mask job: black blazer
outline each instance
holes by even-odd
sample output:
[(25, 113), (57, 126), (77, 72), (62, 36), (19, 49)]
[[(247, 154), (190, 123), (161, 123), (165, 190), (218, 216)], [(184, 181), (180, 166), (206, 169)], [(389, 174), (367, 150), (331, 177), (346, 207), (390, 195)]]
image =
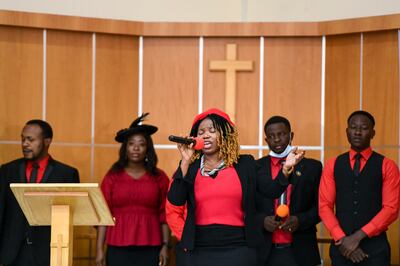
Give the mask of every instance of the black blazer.
[[(253, 157), (250, 155), (241, 155), (234, 167), (237, 172), (240, 179), (242, 190), (242, 207), (244, 212), (245, 234), (247, 245), (251, 247), (259, 247), (262, 243), (262, 226), (258, 221), (255, 206), (257, 180), (259, 177), (258, 169)], [(190, 165), (186, 176), (184, 178), (179, 166), (175, 173), (173, 179), (168, 195), (168, 200), (173, 204), (179, 206), (184, 205), (187, 201), (188, 211), (180, 244), (183, 249), (193, 250), (195, 247), (195, 209), (194, 186), (195, 180), (200, 164), (200, 160), (197, 160)], [(277, 198), (286, 188), (285, 179), (282, 174), (278, 180), (282, 183), (276, 182), (262, 188), (259, 192), (269, 196)]]
[[(40, 265), (50, 265), (50, 226), (40, 226), (30, 227), (9, 186), (10, 183), (27, 183), (25, 172), (25, 159), (17, 159), (1, 166), (0, 171), (0, 250), (0, 262), (6, 265), (10, 264), (15, 260), (20, 248), (25, 242), (28, 234), (33, 243), (35, 261)], [(41, 183), (79, 183), (79, 173), (76, 169), (50, 158)]]
[[(290, 182), (292, 185), (292, 190), (290, 200), (290, 211), (291, 215), (297, 216), (299, 220), (299, 227), (297, 231), (293, 233), (293, 241), (292, 245), (296, 261), (299, 266), (304, 266), (319, 265), (321, 261), (318, 248), (316, 234), (316, 226), (320, 221), (318, 213), (318, 195), (319, 185), (322, 169), (322, 163), (316, 160), (304, 158), (296, 166), (290, 178)], [(263, 217), (274, 215), (274, 201), (258, 194), (257, 197), (257, 211), (264, 213)], [(257, 160), (259, 167), (265, 171), (268, 179), (263, 181), (267, 183), (272, 182), (270, 159), (270, 155)], [(264, 261), (263, 266), (267, 260), (272, 244), (272, 233), (263, 230), (265, 241), (262, 256)]]

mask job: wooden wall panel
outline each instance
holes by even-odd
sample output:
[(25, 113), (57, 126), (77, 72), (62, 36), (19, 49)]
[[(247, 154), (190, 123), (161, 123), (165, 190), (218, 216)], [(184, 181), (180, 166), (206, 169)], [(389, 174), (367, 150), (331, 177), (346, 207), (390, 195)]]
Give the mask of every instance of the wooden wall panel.
[(94, 173), (93, 182), (96, 182), (101, 183), (104, 177), (110, 168), (111, 168), (112, 164), (118, 160), (119, 149), (119, 145), (118, 147), (95, 147), (94, 152)]
[(259, 159), (258, 152), (259, 154), (258, 150), (245, 150), (241, 149), (240, 152), (242, 154), (249, 154), (253, 156), (256, 160)]
[(305, 155), (307, 158), (311, 158), (319, 161), (321, 160), (321, 151), (315, 150), (307, 150), (305, 151)]
[(362, 101), (363, 109), (370, 112), (374, 115), (376, 122), (375, 128), (376, 132), (373, 142), (373, 146), (388, 145), (398, 145), (399, 139), (399, 79), (398, 75), (399, 71), (398, 36), (397, 31), (385, 31), (387, 32), (369, 33), (364, 34), (363, 73), (363, 97)]
[(94, 266), (96, 265), (94, 260), (96, 255), (96, 230), (94, 226), (80, 226), (78, 227), (74, 227), (74, 239), (73, 258), (74, 256), (73, 265), (76, 266)]
[[(347, 126), (347, 118), (350, 113), (359, 108), (360, 68), (360, 34), (352, 34), (354, 35), (332, 36), (326, 37), (326, 49), (325, 90), (325, 128), (324, 132), (325, 136), (325, 147), (324, 156), (325, 162), (329, 159), (348, 150), (349, 145), (347, 141), (345, 130)], [(330, 266), (329, 251), (329, 244), (321, 244), (321, 253), (324, 261)], [(330, 239), (330, 234), (322, 223), (319, 227), (318, 237)]]
[(203, 71), (204, 75), (203, 100), (203, 111), (215, 107), (225, 110), (225, 71), (209, 71), (209, 64), (211, 60), (226, 60), (226, 44), (237, 44), (237, 60), (244, 61), (253, 61), (253, 71), (237, 72), (236, 77), (236, 112), (235, 123), (238, 129), (239, 135), (239, 143), (243, 145), (258, 145), (258, 141), (259, 85), (259, 67), (260, 61), (259, 48), (260, 42), (258, 38), (206, 38), (204, 42), (204, 64)]
[(0, 144), (0, 165), (16, 159), (22, 157), (22, 149), (20, 144)]
[(67, 142), (90, 143), (91, 139), (91, 102), (92, 80), (92, 36), (88, 33), (77, 33), (58, 31), (47, 31), (47, 38), (47, 119), (52, 125), (55, 132), (55, 140), (59, 142)]
[(51, 145), (49, 152), (54, 159), (74, 167), (78, 169), (80, 177), (80, 183), (89, 183), (93, 181), (90, 177), (90, 153), (91, 155), (90, 147), (75, 147), (71, 146)]
[[(94, 158), (91, 145), (81, 145), (91, 143), (92, 34), (47, 30), (47, 81), (46, 114), (55, 131), (55, 143), (51, 145), (50, 153), (54, 158), (79, 168), (82, 182), (100, 182), (107, 170), (118, 157), (118, 145), (94, 147)], [(273, 114), (279, 114), (289, 117), (295, 133), (294, 145), (320, 145), (321, 75), (321, 37), (281, 38), (265, 38), (264, 103), (263, 117), (264, 121)], [(144, 37), (143, 91), (143, 111), (152, 112), (147, 123), (158, 125), (159, 131), (154, 136), (155, 144), (172, 144), (167, 141), (168, 134), (188, 133), (193, 118), (198, 112), (198, 68), (199, 38), (170, 37), (166, 38)], [(21, 157), (21, 148), (18, 142), (21, 129), (27, 120), (42, 115), (43, 57), (43, 30), (0, 27), (0, 96), (0, 164)], [(138, 37), (96, 34), (96, 91), (95, 144), (114, 144), (113, 137), (117, 130), (127, 126), (138, 113)], [(377, 120), (377, 134), (373, 142), (374, 149), (399, 162), (399, 81), (397, 31), (364, 33), (362, 105), (363, 109), (371, 111)], [(345, 136), (346, 121), (349, 114), (360, 107), (360, 34), (328, 36), (326, 45), (325, 146), (325, 159), (329, 158), (347, 150), (349, 145)], [(224, 73), (208, 72), (208, 61), (225, 57), (225, 43), (238, 43), (238, 59), (254, 61), (254, 72), (238, 74), (237, 117), (241, 144), (258, 145), (258, 115), (259, 37), (245, 38), (244, 37), (204, 38), (204, 100), (202, 108), (216, 107), (223, 108)], [(158, 149), (159, 167), (171, 177), (178, 164), (179, 154), (176, 149)], [(76, 237), (83, 237), (83, 241), (77, 241), (75, 255), (94, 255), (85, 239), (94, 239), (93, 227), (79, 228)], [(399, 220), (390, 227), (388, 234), (392, 247), (392, 262), (399, 264)], [(319, 159), (321, 151), (307, 151), (307, 157)], [(325, 265), (329, 264), (327, 245), (323, 245)], [(242, 153), (250, 153), (257, 158), (259, 150), (242, 150)], [(319, 237), (329, 237), (320, 224)], [(87, 265), (81, 261), (74, 264)], [(10, 144), (9, 140), (18, 141)]]
[(341, 150), (346, 151), (349, 146), (346, 135), (345, 130), (347, 126), (347, 117), (354, 111), (359, 109), (360, 95), (360, 34), (327, 37), (326, 42), (326, 73), (325, 96), (325, 159), (338, 155)]
[[(392, 264), (400, 265), (400, 220), (398, 219), (393, 223), (391, 224), (387, 232), (388, 239), (391, 246), (391, 250)], [(379, 147), (373, 149), (378, 152), (391, 159), (399, 165), (399, 148), (391, 148)], [(375, 147), (374, 143), (372, 143), (374, 148)]]
[[(349, 146), (346, 135), (347, 119), (350, 113), (359, 108), (360, 96), (360, 34), (353, 34), (351, 35), (330, 36), (326, 37), (326, 49), (325, 90), (325, 128), (324, 132), (325, 136), (325, 147), (324, 156), (325, 162), (330, 159), (348, 150)], [(321, 252), (323, 256), (324, 263), (330, 265), (329, 252), (329, 244), (322, 244)], [(319, 237), (330, 239), (330, 234), (322, 223), (319, 227)]]
[(287, 117), (296, 131), (295, 141), (296, 145), (319, 146), (321, 143), (320, 137), (321, 117), (321, 73), (322, 51), (322, 39), (316, 38), (265, 38), (264, 65), (264, 121), (274, 115), (281, 115)]
[(53, 29), (89, 32), (98, 32), (116, 34), (143, 36), (176, 36), (181, 37), (206, 36), (223, 37), (232, 36), (252, 37), (265, 36), (316, 36), (346, 34), (350, 33), (375, 31), (400, 28), (400, 14), (395, 14), (357, 18), (343, 19), (330, 21), (314, 22), (248, 22), (244, 23), (214, 22), (151, 22), (129, 21), (118, 19), (106, 19), (59, 15), (4, 10), (0, 10), (0, 25)]
[(168, 38), (144, 38), (143, 87), (143, 112), (150, 112), (148, 123), (156, 125), (160, 130), (154, 135), (153, 141), (158, 144), (171, 144), (168, 140), (168, 135), (173, 134), (188, 134), (194, 117), (198, 112), (198, 39), (192, 38), (182, 38), (178, 39)]
[[(363, 97), (362, 101), (363, 109), (372, 113), (376, 121), (375, 129), (376, 133), (371, 145), (379, 152), (392, 159), (398, 163), (399, 147), (399, 61), (398, 30), (394, 31), (386, 31), (374, 33), (364, 33), (363, 74)], [(399, 263), (399, 248), (400, 240), (399, 233), (400, 229), (398, 220), (388, 229), (388, 236), (392, 249), (392, 263)]]
[(43, 63), (43, 31), (38, 29), (32, 29), (0, 26), (0, 125), (0, 140), (19, 140), (22, 128), (26, 121), (35, 118), (41, 118), (42, 114)]
[(98, 34), (96, 37), (96, 75), (95, 126), (95, 143), (115, 143), (114, 138), (117, 131), (128, 126), (138, 114), (138, 52), (139, 46), (137, 37)]
[(164, 171), (170, 179), (173, 175), (178, 167), (180, 158), (180, 154), (178, 150), (176, 149), (157, 149), (156, 152), (159, 160), (158, 167)]

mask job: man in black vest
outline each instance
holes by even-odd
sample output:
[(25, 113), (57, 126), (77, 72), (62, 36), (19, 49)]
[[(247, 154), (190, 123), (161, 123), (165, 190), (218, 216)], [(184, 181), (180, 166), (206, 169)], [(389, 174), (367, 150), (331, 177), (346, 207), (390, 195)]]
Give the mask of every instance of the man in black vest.
[(386, 235), (386, 231), (389, 225), (397, 219), (399, 204), (399, 170), (395, 163), (382, 155), (372, 151), (370, 143), (375, 134), (375, 120), (370, 113), (363, 111), (355, 111), (348, 118), (346, 131), (348, 140), (351, 145), (350, 151), (328, 161), (325, 165), (320, 185), (319, 206), (319, 213), (322, 220), (330, 232), (333, 239), (330, 249), (330, 255), (333, 266), (350, 265), (375, 266), (390, 266), (390, 247)]
[(52, 129), (47, 122), (40, 120), (29, 120), (23, 128), (21, 135), (21, 141), (23, 157), (5, 164), (0, 167), (0, 173), (0, 264), (15, 266), (50, 266), (50, 226), (42, 226), (30, 227), (10, 188), (10, 183), (79, 183), (79, 175), (77, 169), (73, 168), (55, 160), (48, 154), (48, 150), (51, 143), (53, 134)]
[[(263, 213), (265, 246), (260, 250), (260, 265), (275, 266), (312, 266), (319, 265), (321, 261), (318, 248), (316, 234), (316, 225), (320, 220), (318, 214), (318, 190), (322, 167), (321, 162), (313, 159), (303, 158), (295, 167), (292, 172), (290, 179), (290, 184), (278, 200), (268, 199), (257, 195), (257, 211)], [(262, 158), (257, 161), (261, 171), (265, 173), (265, 179), (259, 181), (258, 186), (266, 186), (276, 179), (277, 172), (279, 172), (287, 155), (292, 149), (291, 142), (294, 136), (289, 122), (286, 118), (279, 116), (274, 116), (269, 119), (264, 126), (265, 138), (270, 150), (270, 154)], [(281, 203), (289, 206), (289, 215), (281, 220), (276, 218), (276, 210)]]

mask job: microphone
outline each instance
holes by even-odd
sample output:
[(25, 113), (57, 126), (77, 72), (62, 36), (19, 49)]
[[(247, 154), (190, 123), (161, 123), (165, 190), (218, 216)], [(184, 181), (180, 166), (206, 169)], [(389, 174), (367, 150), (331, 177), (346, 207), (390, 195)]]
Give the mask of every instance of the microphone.
[(286, 204), (282, 204), (278, 206), (276, 210), (275, 221), (280, 221), (287, 216), (288, 216), (289, 212), (289, 208)]
[(204, 146), (204, 141), (203, 139), (198, 137), (196, 138), (185, 138), (177, 136), (171, 135), (168, 138), (170, 141), (187, 145), (189, 145), (193, 143), (193, 148), (196, 150), (201, 150)]

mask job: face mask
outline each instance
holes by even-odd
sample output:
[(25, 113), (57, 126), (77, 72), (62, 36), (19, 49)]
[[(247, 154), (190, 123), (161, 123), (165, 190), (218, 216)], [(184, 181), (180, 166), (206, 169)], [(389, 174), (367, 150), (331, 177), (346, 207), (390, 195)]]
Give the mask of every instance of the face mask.
[(290, 152), (292, 150), (292, 146), (289, 144), (283, 152), (279, 154), (276, 153), (271, 150), (269, 153), (270, 156), (278, 158), (282, 158), (287, 157), (287, 156)]
[(289, 154), (293, 147), (291, 145), (291, 134), (290, 136), (289, 143), (286, 148), (282, 153), (278, 154), (274, 152), (271, 150), (270, 149), (269, 155), (272, 157), (281, 158), (285, 158)]

